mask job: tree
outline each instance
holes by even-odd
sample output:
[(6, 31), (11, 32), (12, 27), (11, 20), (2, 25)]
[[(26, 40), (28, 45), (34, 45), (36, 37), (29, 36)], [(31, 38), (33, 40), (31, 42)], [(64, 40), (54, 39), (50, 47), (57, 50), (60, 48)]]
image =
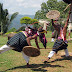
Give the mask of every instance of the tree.
[[(20, 23), (22, 24), (26, 24), (26, 26), (29, 26), (33, 25), (33, 27), (38, 27), (38, 20), (36, 19), (32, 19), (29, 17), (24, 17), (20, 19)], [(30, 24), (31, 25), (29, 25), (29, 24)]]
[(8, 27), (16, 16), (18, 15), (18, 12), (15, 13), (11, 15), (11, 18), (9, 18), (9, 14), (7, 9), (4, 9), (3, 11), (3, 4), (0, 3), (0, 25), (1, 29), (0, 27), (1, 33), (1, 34), (4, 33), (6, 33), (8, 29)]
[(33, 26), (34, 27), (38, 28), (39, 27), (38, 20), (36, 19), (31, 19), (31, 23)]
[(29, 26), (27, 25), (31, 23), (31, 18), (29, 17), (24, 17), (20, 19), (20, 23), (23, 24), (27, 24), (25, 25)]
[(41, 19), (41, 10), (38, 10), (36, 13), (34, 18), (37, 19)]
[(3, 4), (0, 3), (0, 22), (1, 34), (3, 33), (3, 23), (5, 19), (6, 21), (6, 17), (8, 14), (8, 10), (7, 9), (3, 10)]
[(63, 12), (65, 8), (67, 5), (67, 4), (62, 1), (53, 0), (49, 0), (45, 3), (44, 1), (41, 5), (41, 10), (38, 10), (36, 13), (34, 18), (37, 19), (47, 19), (46, 16), (47, 13), (51, 10), (56, 10), (60, 11), (60, 16), (61, 18), (65, 18), (67, 15), (68, 10), (65, 12)]
[(9, 14), (3, 22), (3, 31), (5, 34), (8, 30), (8, 28), (11, 23), (16, 17), (18, 14), (18, 12), (16, 12), (12, 14), (10, 18), (9, 19)]

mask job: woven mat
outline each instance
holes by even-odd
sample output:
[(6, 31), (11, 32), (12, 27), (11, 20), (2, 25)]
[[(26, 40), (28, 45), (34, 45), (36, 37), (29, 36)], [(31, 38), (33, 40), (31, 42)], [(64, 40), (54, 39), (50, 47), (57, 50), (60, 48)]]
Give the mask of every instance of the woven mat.
[(35, 57), (40, 55), (40, 50), (32, 46), (25, 46), (23, 49), (23, 51), (27, 56), (31, 57)]
[(58, 19), (60, 15), (60, 12), (56, 10), (52, 10), (50, 11), (46, 14), (46, 16), (47, 18), (52, 19)]

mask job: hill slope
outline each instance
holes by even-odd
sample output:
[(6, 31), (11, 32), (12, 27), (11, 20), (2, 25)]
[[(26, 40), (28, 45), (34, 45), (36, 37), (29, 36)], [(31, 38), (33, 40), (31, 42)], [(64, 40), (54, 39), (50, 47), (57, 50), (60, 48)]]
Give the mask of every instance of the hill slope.
[[(20, 19), (25, 16), (27, 16), (33, 19), (34, 17), (34, 15), (18, 15), (12, 22), (9, 27), (9, 29), (14, 28), (18, 29), (22, 26), (24, 26), (20, 24)], [(11, 16), (11, 15), (10, 14), (10, 16)]]

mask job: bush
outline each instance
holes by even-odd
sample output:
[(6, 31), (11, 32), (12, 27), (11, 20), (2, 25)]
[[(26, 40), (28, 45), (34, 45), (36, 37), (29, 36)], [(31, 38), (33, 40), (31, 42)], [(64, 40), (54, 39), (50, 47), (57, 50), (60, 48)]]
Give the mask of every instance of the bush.
[(16, 32), (25, 31), (25, 26), (20, 27), (17, 31), (16, 29)]
[(13, 28), (8, 31), (9, 32), (15, 32), (16, 30), (17, 29)]

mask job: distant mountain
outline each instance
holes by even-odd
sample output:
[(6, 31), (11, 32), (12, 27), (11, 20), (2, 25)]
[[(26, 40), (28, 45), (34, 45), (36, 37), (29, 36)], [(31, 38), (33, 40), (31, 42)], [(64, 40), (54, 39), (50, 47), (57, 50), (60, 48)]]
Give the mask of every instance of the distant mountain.
[[(34, 15), (19, 15), (21, 14), (17, 15), (17, 16), (12, 22), (9, 27), (9, 31), (11, 28), (15, 28), (18, 29), (22, 26), (24, 25), (20, 24), (20, 19), (23, 17), (27, 16), (33, 19), (34, 17)], [(11, 15), (10, 14), (10, 16), (11, 16)]]

